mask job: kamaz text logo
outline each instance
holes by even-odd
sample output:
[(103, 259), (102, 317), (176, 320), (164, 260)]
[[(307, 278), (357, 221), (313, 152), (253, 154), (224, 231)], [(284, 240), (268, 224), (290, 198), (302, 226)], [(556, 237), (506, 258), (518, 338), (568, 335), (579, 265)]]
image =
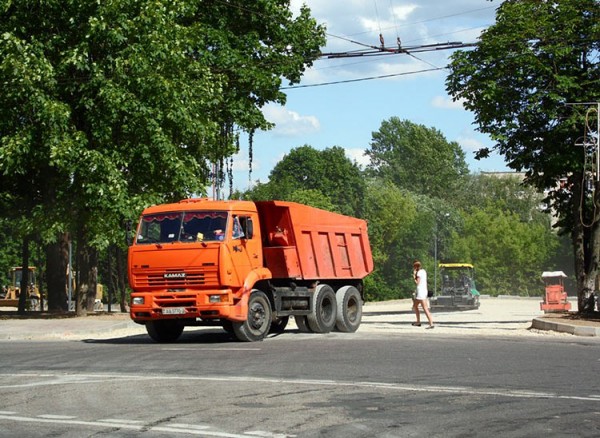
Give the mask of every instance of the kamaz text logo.
[(186, 273), (184, 272), (173, 272), (171, 273), (165, 273), (163, 276), (163, 278), (168, 279), (181, 279), (186, 278)]

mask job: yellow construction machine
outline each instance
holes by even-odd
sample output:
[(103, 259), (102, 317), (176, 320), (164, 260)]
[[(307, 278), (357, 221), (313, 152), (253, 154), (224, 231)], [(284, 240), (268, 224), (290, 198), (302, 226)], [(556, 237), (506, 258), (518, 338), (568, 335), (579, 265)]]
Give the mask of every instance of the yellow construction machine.
[[(23, 271), (21, 267), (12, 267), (9, 273), (10, 279), (10, 285), (4, 286), (0, 296), (0, 307), (18, 307), (19, 299), (21, 292), (21, 282)], [(28, 283), (26, 302), (26, 308), (29, 310), (40, 310), (41, 301), (41, 297), (36, 278), (36, 267), (29, 267)]]

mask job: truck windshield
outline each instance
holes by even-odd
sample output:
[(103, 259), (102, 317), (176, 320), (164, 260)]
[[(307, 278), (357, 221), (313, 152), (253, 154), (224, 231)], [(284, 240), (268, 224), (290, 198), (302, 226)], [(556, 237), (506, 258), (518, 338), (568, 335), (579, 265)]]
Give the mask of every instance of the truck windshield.
[(191, 211), (187, 212), (162, 213), (147, 215), (142, 217), (136, 244), (165, 243), (178, 241), (183, 242), (217, 241), (223, 240), (226, 232), (227, 216), (227, 212), (219, 211)]

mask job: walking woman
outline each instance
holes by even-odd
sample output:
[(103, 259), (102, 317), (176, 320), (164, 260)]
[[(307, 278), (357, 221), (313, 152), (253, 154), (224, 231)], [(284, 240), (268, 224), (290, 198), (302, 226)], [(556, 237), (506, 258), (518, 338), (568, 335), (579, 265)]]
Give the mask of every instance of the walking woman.
[(416, 292), (413, 301), (413, 309), (415, 312), (416, 318), (416, 322), (411, 325), (416, 326), (421, 326), (419, 306), (420, 305), (425, 313), (429, 323), (428, 329), (434, 328), (433, 321), (427, 302), (428, 296), (427, 277), (427, 273), (422, 267), (421, 263), (418, 260), (413, 263), (413, 270), (414, 280), (416, 284)]

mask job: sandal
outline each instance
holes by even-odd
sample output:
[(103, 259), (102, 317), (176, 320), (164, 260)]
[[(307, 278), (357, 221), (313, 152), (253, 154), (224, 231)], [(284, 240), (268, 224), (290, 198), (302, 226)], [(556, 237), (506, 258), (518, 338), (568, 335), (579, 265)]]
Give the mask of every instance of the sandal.
[(412, 326), (421, 326), (421, 323), (417, 323), (416, 322), (412, 323)]

